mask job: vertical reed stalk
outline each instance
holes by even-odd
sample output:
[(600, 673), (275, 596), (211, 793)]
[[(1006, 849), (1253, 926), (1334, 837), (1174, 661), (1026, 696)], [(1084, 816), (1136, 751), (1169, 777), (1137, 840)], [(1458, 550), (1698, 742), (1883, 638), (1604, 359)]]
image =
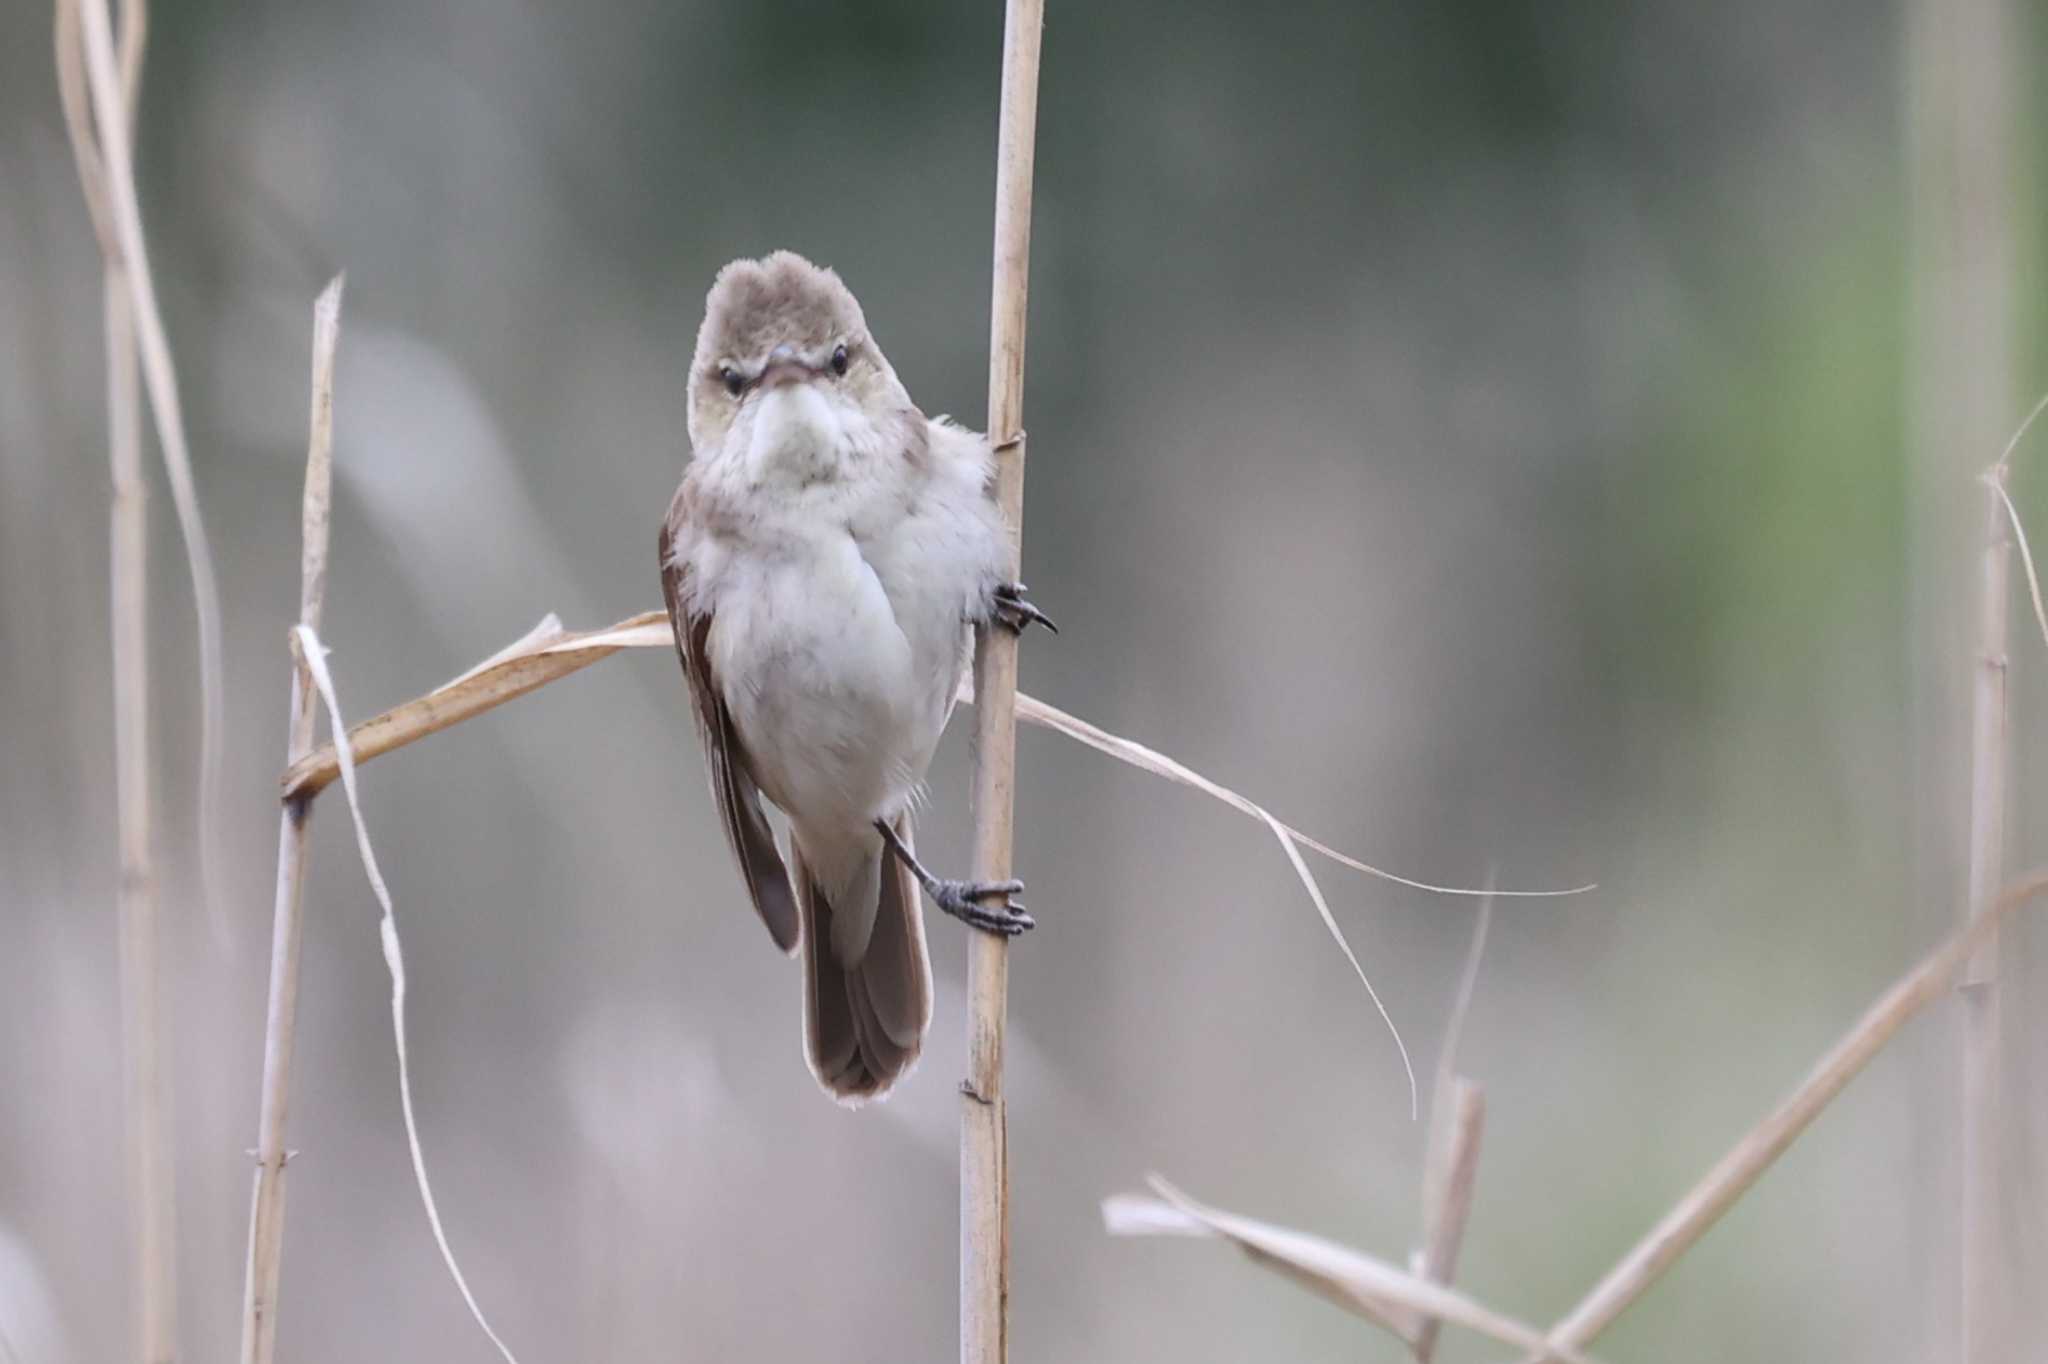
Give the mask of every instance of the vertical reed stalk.
[[(1916, 266), (1914, 372), (1923, 496), (1941, 512), (1921, 570), (1943, 586), (1935, 595), (1936, 621), (1969, 620), (1974, 630), (1925, 638), (1946, 657), (1963, 644), (1972, 649), (1967, 826), (1962, 834), (1968, 881), (1961, 916), (1980, 915), (1998, 893), (2004, 867), (2008, 780), (2007, 671), (2010, 553), (2003, 502), (2004, 462), (1989, 473), (1981, 534), (1976, 512), (1957, 496), (2004, 436), (2012, 416), (2013, 86), (2008, 69), (2015, 8), (2006, 0), (1918, 0), (1910, 9), (1911, 148)], [(1961, 1073), (1954, 1257), (1955, 1344), (1937, 1352), (1973, 1364), (2003, 1357), (2000, 1041), (1997, 936), (1991, 934), (1960, 977)], [(1954, 550), (1959, 542), (1981, 547), (1973, 583)], [(1949, 714), (1961, 714), (1961, 695), (1945, 689), (1940, 698)]]
[[(148, 697), (147, 483), (144, 475), (136, 329), (128, 269), (110, 213), (104, 167), (87, 91), (81, 17), (75, 0), (58, 0), (53, 31), (60, 93), (78, 171), (102, 252), (110, 475), (110, 627), (113, 685), (118, 865), (117, 903), (130, 1196), (134, 1215), (138, 1352), (145, 1364), (168, 1364), (176, 1355), (175, 1207), (169, 1094), (163, 1064), (158, 880), (154, 861)], [(132, 132), (147, 32), (147, 0), (131, 0), (122, 8), (115, 43), (118, 106), (126, 135)]]
[(176, 1190), (170, 1157), (170, 1086), (164, 1075), (164, 1014), (156, 871), (150, 814), (150, 584), (146, 578), (151, 536), (141, 464), (141, 404), (135, 378), (135, 326), (119, 264), (108, 264), (106, 274), (106, 413), (113, 436), (113, 665), (115, 669), (115, 808), (121, 843), (121, 1047), (127, 1071), (127, 1107), (137, 1263), (141, 1357), (148, 1364), (168, 1364), (178, 1356), (178, 1259), (176, 1255)]
[[(287, 798), (281, 818), (255, 1181), (250, 1225), (240, 1358), (243, 1364), (268, 1364), (274, 1355), (285, 1202), (285, 1130), (294, 1044), (301, 940), (303, 891), (313, 793)], [(302, 508), (302, 571), (299, 623), (317, 629), (324, 599), (330, 527), (333, 372), (343, 280), (338, 276), (319, 297), (314, 312), (309, 445)], [(318, 696), (310, 670), (295, 645), (286, 762), (303, 758), (314, 746)]]
[(133, 323), (122, 266), (110, 262), (104, 288), (111, 443), (111, 618), (119, 856), (119, 917), (125, 1061), (138, 1264), (140, 1353), (147, 1364), (169, 1364), (176, 1356), (175, 1188), (171, 1146), (170, 1098), (163, 1063), (164, 1023), (160, 989), (161, 951), (158, 885), (153, 856), (147, 662), (147, 496), (142, 467), (140, 408)]
[(110, 424), (112, 428), (111, 585), (119, 858), (119, 907), (124, 1040), (138, 1260), (141, 1357), (152, 1364), (167, 1364), (176, 1357), (175, 1187), (171, 1148), (170, 1100), (164, 1067), (159, 898), (153, 855), (150, 748), (148, 735), (146, 487), (142, 477), (139, 409), (132, 319), (119, 266), (111, 266), (105, 290)]
[[(964, 1364), (1004, 1364), (1007, 1358), (1010, 1223), (1003, 1060), (1007, 989), (1007, 940), (999, 935), (978, 932), (970, 936), (968, 1074), (961, 1088), (961, 1358)], [(1026, 329), (1030, 217), (1043, 0), (1007, 0), (1003, 51), (994, 235), (988, 433), (997, 460), (997, 497), (1010, 532), (1010, 578), (1019, 576), (1026, 439), (1021, 422)], [(1018, 641), (1004, 628), (983, 628), (977, 641), (974, 752), (974, 876), (988, 880), (1006, 880), (1012, 873)]]
[[(1958, 986), (1963, 1012), (1962, 1115), (1962, 1254), (1960, 1270), (1961, 1364), (1986, 1364), (2001, 1355), (1999, 1268), (2003, 1262), (1999, 1168), (2001, 1155), (2000, 1016), (1997, 982), (1999, 938), (1994, 927), (1964, 969)], [(2001, 889), (2004, 867), (2009, 738), (2007, 697), (2011, 550), (2002, 491), (2007, 467), (2001, 464), (1988, 473), (1986, 541), (1981, 549), (1973, 710), (1967, 917), (1988, 909)]]

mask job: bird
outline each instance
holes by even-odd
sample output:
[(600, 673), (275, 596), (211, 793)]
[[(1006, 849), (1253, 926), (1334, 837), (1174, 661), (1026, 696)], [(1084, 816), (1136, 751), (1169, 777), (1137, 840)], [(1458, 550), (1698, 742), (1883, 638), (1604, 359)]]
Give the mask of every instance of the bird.
[[(942, 911), (978, 929), (1011, 937), (1034, 926), (1017, 881), (979, 882), (935, 877), (914, 853), (913, 810), (970, 658), (975, 627), (1056, 627), (1008, 575), (1012, 541), (993, 494), (994, 453), (986, 436), (918, 409), (878, 344), (858, 302), (837, 273), (788, 250), (726, 264), (711, 283), (687, 381), (689, 460), (659, 533), (661, 579), (715, 803), (745, 890), (777, 948), (804, 961), (803, 1040), (808, 1069), (831, 1096), (851, 1106), (884, 1096), (915, 1064), (931, 1021), (934, 994), (919, 889)], [(768, 822), (764, 800), (787, 822), (786, 858)]]

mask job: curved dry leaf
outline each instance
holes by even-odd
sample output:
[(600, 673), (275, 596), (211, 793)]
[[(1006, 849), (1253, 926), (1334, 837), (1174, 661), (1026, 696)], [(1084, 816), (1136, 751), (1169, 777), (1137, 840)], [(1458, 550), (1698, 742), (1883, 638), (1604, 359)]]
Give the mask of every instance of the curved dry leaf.
[(1546, 1350), (1568, 1364), (1591, 1364), (1584, 1354), (1546, 1338), (1544, 1332), (1484, 1306), (1466, 1295), (1421, 1278), (1384, 1261), (1319, 1236), (1217, 1210), (1197, 1202), (1155, 1174), (1147, 1181), (1158, 1195), (1158, 1201), (1127, 1194), (1103, 1201), (1105, 1226), (1112, 1235), (1209, 1235), (1230, 1241), (1259, 1261), (1411, 1342), (1415, 1324), (1430, 1317), (1456, 1324), (1527, 1351)]

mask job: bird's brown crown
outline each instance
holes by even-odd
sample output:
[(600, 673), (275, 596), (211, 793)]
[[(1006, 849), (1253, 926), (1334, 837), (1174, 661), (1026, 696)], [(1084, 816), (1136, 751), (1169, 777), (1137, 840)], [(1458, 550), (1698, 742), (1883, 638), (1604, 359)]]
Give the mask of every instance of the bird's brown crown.
[(800, 355), (810, 356), (843, 342), (858, 342), (865, 334), (865, 323), (859, 304), (834, 271), (816, 265), (792, 251), (777, 251), (759, 260), (739, 258), (720, 270), (707, 296), (705, 317), (698, 339), (694, 367), (700, 376), (724, 363), (752, 364), (784, 344)]

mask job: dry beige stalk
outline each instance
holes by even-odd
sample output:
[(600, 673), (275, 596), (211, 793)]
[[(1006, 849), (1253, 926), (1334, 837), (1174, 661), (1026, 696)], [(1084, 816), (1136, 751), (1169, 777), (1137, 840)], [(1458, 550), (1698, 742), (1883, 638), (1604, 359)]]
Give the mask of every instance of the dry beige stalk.
[[(240, 1355), (242, 1364), (268, 1364), (274, 1357), (285, 1204), (286, 1151), (285, 1132), (294, 1048), (305, 873), (312, 794), (287, 799), (281, 818), (255, 1177), (246, 1268)], [(299, 625), (317, 630), (323, 607), (330, 536), (332, 457), (333, 380), (343, 280), (338, 276), (319, 297), (314, 309), (308, 454), (302, 505), (302, 566)], [(300, 760), (312, 749), (316, 733), (318, 693), (306, 659), (294, 646), (287, 761)]]
[[(1966, 918), (1983, 913), (2003, 880), (2009, 771), (2010, 555), (2017, 542), (2037, 621), (2048, 638), (2048, 618), (2025, 530), (2008, 490), (2012, 455), (2048, 401), (2040, 400), (2008, 441), (1998, 460), (1980, 476), (1987, 494), (1977, 582), (1977, 651), (1973, 667), (1969, 844), (1967, 894), (1961, 909)], [(1961, 1132), (1962, 1164), (1962, 1243), (1958, 1302), (1965, 1364), (1992, 1359), (2002, 1342), (2003, 1208), (2000, 1185), (2003, 1121), (1998, 935), (1994, 929), (1965, 968), (1959, 986), (1963, 1016)]]
[[(166, 1364), (176, 1356), (175, 1188), (171, 1152), (170, 1100), (163, 1059), (165, 1033), (160, 991), (160, 898), (153, 849), (148, 691), (147, 484), (144, 476), (135, 328), (128, 274), (111, 222), (103, 163), (92, 124), (77, 0), (58, 0), (54, 22), (55, 58), (63, 111), (79, 177), (102, 253), (110, 468), (110, 622), (119, 861), (117, 900), (131, 1199), (136, 1221), (139, 1357), (148, 1364)], [(131, 0), (122, 10), (117, 46), (118, 85), (125, 132), (132, 131), (147, 33), (147, 0)]]
[[(960, 1184), (960, 1351), (963, 1364), (1003, 1364), (1007, 1360), (1010, 1265), (1009, 1177), (1003, 1047), (1006, 1022), (1008, 943), (1002, 935), (970, 934), (967, 1070), (961, 1091)], [(1005, 10), (994, 217), (988, 431), (997, 462), (995, 494), (1010, 532), (1009, 579), (1019, 579), (1026, 438), (1022, 425), (1030, 228), (1044, 0), (1008, 0)], [(975, 669), (973, 876), (998, 882), (1012, 876), (1018, 639), (1006, 629), (985, 627), (978, 632)]]
[[(1998, 931), (1994, 928), (1985, 935), (1958, 982), (1963, 1025), (1961, 1128), (1963, 1245), (1959, 1273), (1964, 1364), (1987, 1364), (1998, 1352), (1990, 1343), (2000, 1335), (1998, 1277), (2003, 1274), (2000, 1180), (2002, 1116)], [(1971, 757), (1967, 894), (1959, 908), (1966, 921), (1984, 912), (1998, 892), (2004, 876), (2009, 753), (2008, 706), (2011, 539), (2007, 534), (2004, 464), (1989, 472), (1976, 604), (1977, 635), (1972, 684)]]
[[(1996, 931), (2003, 916), (2048, 889), (2048, 871), (2037, 871), (2012, 885), (1884, 993), (1810, 1071), (1807, 1077), (1773, 1112), (1747, 1134), (1687, 1193), (1551, 1332), (1553, 1340), (1572, 1347), (1587, 1346), (1672, 1266), (1764, 1173), (1908, 1020), (1946, 992), (1964, 962)], [(1532, 1355), (1527, 1364), (1557, 1355), (1554, 1348), (1550, 1356)]]

